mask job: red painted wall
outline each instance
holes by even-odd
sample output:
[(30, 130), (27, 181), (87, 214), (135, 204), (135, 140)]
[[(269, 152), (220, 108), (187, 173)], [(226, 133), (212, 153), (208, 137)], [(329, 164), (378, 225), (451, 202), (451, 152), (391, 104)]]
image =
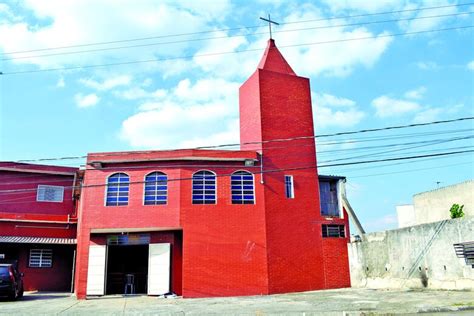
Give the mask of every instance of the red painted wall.
[[(72, 197), (72, 187), (74, 180), (74, 175), (77, 169), (73, 168), (16, 163), (0, 162), (0, 191), (11, 191), (0, 193), (0, 236), (76, 238), (76, 222), (67, 220), (74, 215), (75, 207)], [(0, 243), (0, 253), (5, 253), (8, 259), (15, 259), (19, 261), (19, 270), (25, 274), (24, 281), (25, 290), (56, 291), (70, 291), (71, 287), (74, 245), (28, 244), (12, 244)], [(29, 252), (31, 248), (42, 248), (53, 249), (53, 266), (49, 268), (28, 268)], [(37, 188), (39, 184), (46, 185), (65, 186), (63, 202), (58, 203), (52, 202), (36, 202)]]
[(76, 238), (76, 224), (70, 224), (48, 223), (28, 222), (0, 221), (0, 236), (14, 236), (37, 237), (44, 237), (67, 238)]
[[(326, 221), (320, 214), (319, 189), (317, 171), (315, 167), (316, 159), (309, 80), (295, 75), (271, 41), (258, 70), (240, 87), (241, 141), (243, 149), (257, 149), (262, 153), (264, 169), (268, 172), (264, 176), (266, 237), (268, 264), (268, 293), (292, 292), (350, 285), (348, 274), (343, 273), (339, 281), (325, 282), (339, 270), (348, 271), (347, 248), (347, 240), (327, 241), (322, 238), (321, 225)], [(294, 179), (295, 199), (289, 199), (285, 197), (284, 175), (292, 175)], [(246, 145), (249, 142), (274, 140), (301, 137), (310, 137), (297, 140)], [(348, 224), (347, 216), (343, 223)]]
[(325, 282), (325, 288), (331, 289), (332, 288), (338, 288), (349, 287), (351, 286), (350, 279), (350, 274), (348, 254), (348, 250), (347, 245), (350, 241), (349, 221), (347, 212), (343, 209), (343, 218), (339, 218), (325, 219), (323, 223), (326, 224), (332, 224), (345, 225), (345, 234), (346, 238), (323, 238), (323, 252), (324, 260)]
[[(0, 219), (1, 213), (34, 214), (44, 214), (65, 215), (72, 214), (74, 210), (74, 205), (72, 197), (72, 187), (74, 179), (74, 175), (61, 175), (38, 173), (21, 172), (5, 171), (0, 169), (0, 191), (9, 190), (26, 190), (0, 194)], [(36, 202), (38, 185), (44, 185), (65, 186), (63, 203), (49, 202)], [(66, 171), (74, 173), (76, 169), (69, 167)], [(51, 171), (49, 166), (44, 166), (47, 171)]]
[[(19, 271), (24, 273), (24, 287), (25, 291), (63, 291), (67, 292), (71, 291), (72, 273), (74, 245), (48, 245), (26, 244), (0, 244), (0, 253), (5, 254), (7, 259), (18, 260)], [(53, 264), (51, 268), (37, 268), (29, 267), (29, 257), (30, 249), (39, 249), (37, 248), (52, 249), (53, 253)]]
[[(104, 163), (102, 167), (94, 168), (90, 167), (86, 170), (80, 205), (77, 266), (78, 270), (76, 277), (77, 286), (76, 291), (79, 298), (85, 298), (87, 282), (88, 249), (90, 242), (90, 233), (92, 229), (119, 228), (123, 229), (152, 228), (183, 230), (182, 237), (183, 260), (178, 250), (172, 262), (173, 278), (172, 286), (175, 292), (187, 297), (222, 295), (233, 295), (251, 293), (260, 294), (266, 291), (265, 280), (262, 276), (261, 270), (266, 268), (264, 259), (265, 253), (261, 245), (264, 238), (263, 212), (256, 212), (257, 205), (231, 205), (229, 174), (235, 171), (253, 169), (244, 167), (244, 161), (168, 161), (148, 162)], [(192, 186), (192, 173), (205, 169), (217, 172), (217, 205), (193, 205), (191, 196)], [(143, 201), (144, 184), (135, 182), (143, 182), (146, 174), (160, 170), (168, 175), (168, 205), (144, 206)], [(106, 178), (116, 172), (124, 172), (129, 175), (131, 183), (129, 205), (125, 206), (105, 206)], [(181, 235), (174, 233), (173, 248), (179, 250)], [(242, 276), (242, 271), (252, 271), (246, 278)], [(256, 158), (255, 151), (250, 156), (247, 152), (245, 157)], [(89, 156), (90, 161), (97, 158), (93, 155)], [(237, 158), (245, 152), (238, 152)], [(229, 156), (227, 151), (224, 156)]]
[[(211, 168), (217, 175), (218, 196), (216, 205), (191, 205), (191, 181), (182, 181), (181, 209), (182, 211), (181, 220), (183, 228), (183, 296), (188, 297), (228, 296), (237, 295), (259, 295), (268, 293), (266, 254), (264, 206), (264, 197), (262, 188), (259, 182), (261, 176), (256, 176), (254, 180), (256, 191), (256, 204), (244, 205), (233, 205), (231, 201), (230, 179), (229, 174), (238, 170), (253, 170), (245, 167), (224, 169)], [(190, 177), (195, 170), (186, 168), (183, 172), (184, 179)]]

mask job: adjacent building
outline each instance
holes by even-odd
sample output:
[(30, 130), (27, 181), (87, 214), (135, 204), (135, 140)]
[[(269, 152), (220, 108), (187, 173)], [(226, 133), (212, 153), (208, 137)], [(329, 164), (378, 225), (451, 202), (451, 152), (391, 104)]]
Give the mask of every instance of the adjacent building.
[(450, 218), (450, 210), (453, 204), (464, 205), (463, 210), (466, 217), (474, 216), (474, 180), (468, 180), (463, 182), (443, 187), (430, 191), (418, 193), (413, 196), (413, 204), (404, 205), (400, 205), (396, 207), (399, 227), (400, 228), (445, 220)]
[(74, 193), (73, 187), (76, 180), (78, 170), (74, 168), (5, 162), (0, 162), (0, 260), (17, 261), (21, 272), (25, 273), (24, 286), (26, 290), (59, 291), (71, 291), (73, 287), (72, 278), (75, 257), (77, 220), (76, 212), (77, 197)]

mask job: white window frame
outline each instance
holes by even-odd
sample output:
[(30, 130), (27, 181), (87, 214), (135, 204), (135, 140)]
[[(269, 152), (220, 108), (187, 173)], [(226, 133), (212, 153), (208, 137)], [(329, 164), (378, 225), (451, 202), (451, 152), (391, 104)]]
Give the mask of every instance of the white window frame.
[[(28, 266), (32, 268), (52, 268), (53, 264), (53, 250), (51, 249), (41, 249), (34, 248), (30, 249), (29, 257)], [(36, 253), (35, 256), (39, 256), (39, 259), (34, 258), (36, 259), (34, 260), (39, 260), (38, 263), (32, 263), (32, 259), (33, 253)]]
[[(231, 174), (231, 182), (230, 186), (231, 196), (231, 204), (234, 205), (252, 205), (256, 204), (256, 192), (255, 181), (255, 177), (253, 173), (247, 170), (237, 170)], [(251, 203), (233, 203), (232, 192), (232, 177), (235, 173), (239, 173), (237, 172), (243, 172), (247, 173), (252, 176), (252, 182), (253, 190), (252, 188), (253, 202)], [(242, 188), (242, 199), (243, 197), (243, 192), (244, 190)]]
[[(194, 205), (217, 205), (218, 201), (218, 178), (216, 173), (210, 170), (205, 169), (201, 169), (193, 173), (191, 179), (191, 204)], [(193, 189), (194, 183), (194, 175), (199, 172), (201, 172), (204, 171), (209, 172), (213, 174), (215, 178), (215, 203), (193, 203), (194, 201)], [(205, 202), (205, 197), (204, 200)]]
[[(286, 198), (293, 199), (295, 198), (294, 185), (294, 180), (293, 175), (285, 175), (284, 177), (285, 195)], [(289, 187), (289, 192), (288, 190)]]
[[(143, 184), (144, 182), (143, 189), (143, 206), (154, 206), (167, 205), (168, 203), (169, 195), (168, 178), (168, 174), (162, 171), (156, 170), (158, 171), (154, 171), (150, 172), (144, 176), (144, 179)], [(159, 173), (166, 176), (166, 198), (165, 203), (159, 204), (145, 204), (145, 195), (147, 182), (146, 179), (149, 175), (153, 174), (154, 173)], [(156, 182), (150, 181), (150, 183), (152, 183), (156, 184)]]
[[(107, 207), (127, 207), (130, 203), (130, 192), (131, 188), (130, 181), (131, 183), (131, 178), (129, 174), (124, 172), (115, 172), (113, 173), (108, 175), (106, 179), (105, 189), (104, 196), (104, 206)], [(117, 174), (124, 174), (129, 177), (128, 188), (129, 189), (128, 193), (128, 197), (127, 204), (125, 205), (107, 205), (107, 201), (109, 184), (109, 178)]]
[[(37, 190), (36, 202), (45, 202), (58, 203), (62, 203), (64, 200), (64, 186), (60, 186), (44, 185), (38, 185)], [(52, 200), (40, 199), (40, 189), (46, 189), (48, 188), (52, 188), (56, 190), (61, 190), (61, 199), (59, 200)]]

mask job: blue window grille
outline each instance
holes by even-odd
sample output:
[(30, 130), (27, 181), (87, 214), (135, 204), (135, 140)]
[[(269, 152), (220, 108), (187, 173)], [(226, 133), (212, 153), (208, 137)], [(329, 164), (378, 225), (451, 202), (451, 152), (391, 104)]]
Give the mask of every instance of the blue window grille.
[(320, 197), (321, 211), (321, 215), (326, 216), (335, 217), (339, 217), (338, 191), (337, 190), (337, 182), (332, 182), (322, 181), (319, 183), (320, 189)]
[(145, 178), (144, 205), (162, 205), (167, 203), (167, 175), (161, 172), (155, 172), (148, 174)]
[(192, 204), (216, 204), (216, 176), (213, 172), (207, 171), (198, 171), (193, 175), (192, 180)]
[(129, 187), (130, 183), (128, 174), (123, 173), (118, 173), (111, 175), (108, 179), (107, 183), (107, 187), (106, 206), (121, 206), (128, 205), (129, 195)]
[(242, 171), (237, 171), (231, 175), (231, 186), (232, 204), (254, 204), (255, 200), (254, 195), (254, 181), (253, 176), (250, 172)]
[(294, 189), (293, 176), (289, 175), (285, 175), (285, 192), (286, 198), (294, 198)]

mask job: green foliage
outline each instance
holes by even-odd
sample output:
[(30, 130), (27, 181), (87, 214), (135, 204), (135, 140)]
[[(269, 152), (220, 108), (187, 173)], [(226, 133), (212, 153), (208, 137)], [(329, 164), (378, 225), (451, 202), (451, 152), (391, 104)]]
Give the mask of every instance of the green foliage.
[(452, 219), (457, 218), (463, 217), (464, 215), (463, 209), (464, 205), (454, 204), (453, 204), (450, 210), (450, 214)]

